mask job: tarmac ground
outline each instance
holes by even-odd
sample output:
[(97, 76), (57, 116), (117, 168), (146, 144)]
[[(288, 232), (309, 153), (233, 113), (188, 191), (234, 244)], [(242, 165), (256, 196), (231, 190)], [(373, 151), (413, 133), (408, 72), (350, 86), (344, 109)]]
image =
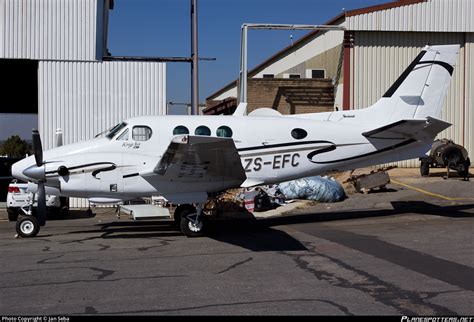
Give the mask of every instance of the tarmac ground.
[(5, 210), (0, 210), (0, 315), (160, 315), (413, 315), (462, 316), (474, 314), (474, 180), (464, 181), (456, 177), (443, 179), (441, 170), (426, 178), (419, 177), (418, 169), (394, 169), (389, 171), (392, 180), (387, 189), (366, 194), (354, 193), (340, 203), (299, 203), (278, 212), (256, 214), (256, 218), (250, 217), (210, 221), (206, 238), (186, 238), (169, 222), (151, 221), (134, 221), (123, 215), (119, 220), (112, 209), (97, 209), (92, 217), (82, 210), (73, 210), (63, 220), (50, 220), (36, 238), (15, 238), (15, 223), (7, 221)]

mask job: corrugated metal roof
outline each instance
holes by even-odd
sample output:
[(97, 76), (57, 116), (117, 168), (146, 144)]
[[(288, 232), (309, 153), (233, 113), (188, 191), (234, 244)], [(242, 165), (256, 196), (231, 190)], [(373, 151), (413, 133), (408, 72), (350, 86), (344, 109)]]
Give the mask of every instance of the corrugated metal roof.
[(346, 15), (346, 27), (350, 30), (360, 31), (364, 30), (369, 31), (407, 31), (430, 32), (474, 32), (474, 22), (472, 18), (474, 15), (474, 1), (470, 0), (425, 0), (427, 1), (409, 3), (403, 6), (382, 8), (382, 10), (368, 11), (359, 10)]

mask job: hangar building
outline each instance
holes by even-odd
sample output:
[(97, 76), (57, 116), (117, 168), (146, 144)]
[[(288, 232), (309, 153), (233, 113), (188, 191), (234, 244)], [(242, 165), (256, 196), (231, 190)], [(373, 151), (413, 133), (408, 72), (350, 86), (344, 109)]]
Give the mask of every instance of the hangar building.
[[(316, 112), (328, 110), (327, 98), (333, 99), (329, 110), (337, 108), (347, 110), (368, 107), (377, 101), (400, 75), (426, 44), (461, 44), (461, 50), (443, 112), (442, 119), (454, 124), (438, 136), (442, 138), (449, 138), (466, 147), (470, 155), (474, 155), (474, 20), (474, 2), (470, 0), (399, 0), (375, 6), (344, 12), (325, 24), (345, 26), (346, 30), (325, 32), (315, 31), (309, 33), (290, 46), (282, 50), (249, 71), (248, 94), (249, 110), (258, 107), (272, 107), (283, 113), (292, 113)], [(205, 114), (229, 114), (235, 106), (237, 94), (237, 80), (208, 96)], [(332, 86), (332, 95), (322, 94), (323, 90), (307, 90), (324, 81)], [(419, 167), (419, 160), (411, 160), (397, 163), (403, 167)], [(265, 89), (272, 94), (266, 96), (261, 94)], [(282, 101), (290, 107), (282, 105)]]
[[(64, 130), (64, 144), (90, 139), (102, 131), (127, 118), (142, 115), (155, 115), (166, 114), (166, 67), (165, 63), (121, 61), (104, 61), (104, 57), (109, 55), (107, 48), (107, 35), (109, 11), (113, 9), (113, 0), (0, 0), (0, 54), (1, 84), (0, 89), (3, 102), (0, 117), (4, 120), (20, 122), (22, 116), (38, 115), (38, 126), (45, 150), (54, 147), (54, 137), (57, 127)], [(87, 207), (87, 201), (73, 198), (70, 203), (71, 207)]]

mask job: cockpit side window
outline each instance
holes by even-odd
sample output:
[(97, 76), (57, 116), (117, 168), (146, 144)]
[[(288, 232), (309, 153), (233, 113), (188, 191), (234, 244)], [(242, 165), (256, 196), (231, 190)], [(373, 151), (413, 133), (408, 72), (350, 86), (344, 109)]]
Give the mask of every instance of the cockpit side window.
[(107, 138), (110, 139), (111, 139), (117, 134), (125, 127), (127, 126), (127, 123), (123, 122), (118, 124), (112, 128), (110, 130), (106, 135)]
[(152, 131), (150, 127), (146, 126), (134, 126), (132, 132), (132, 139), (136, 141), (146, 141), (150, 139), (152, 135)]
[(116, 140), (120, 141), (124, 141), (129, 139), (129, 129), (126, 129), (126, 130), (121, 133), (123, 134), (120, 134)]

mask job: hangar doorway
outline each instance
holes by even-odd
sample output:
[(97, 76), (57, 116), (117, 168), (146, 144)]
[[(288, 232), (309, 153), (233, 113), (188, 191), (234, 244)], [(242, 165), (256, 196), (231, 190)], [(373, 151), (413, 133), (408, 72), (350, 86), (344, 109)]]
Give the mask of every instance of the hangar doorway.
[(34, 60), (10, 59), (0, 59), (0, 69), (1, 73), (0, 82), (0, 93), (2, 101), (5, 102), (2, 106), (0, 113), (31, 114), (38, 114), (38, 61)]

